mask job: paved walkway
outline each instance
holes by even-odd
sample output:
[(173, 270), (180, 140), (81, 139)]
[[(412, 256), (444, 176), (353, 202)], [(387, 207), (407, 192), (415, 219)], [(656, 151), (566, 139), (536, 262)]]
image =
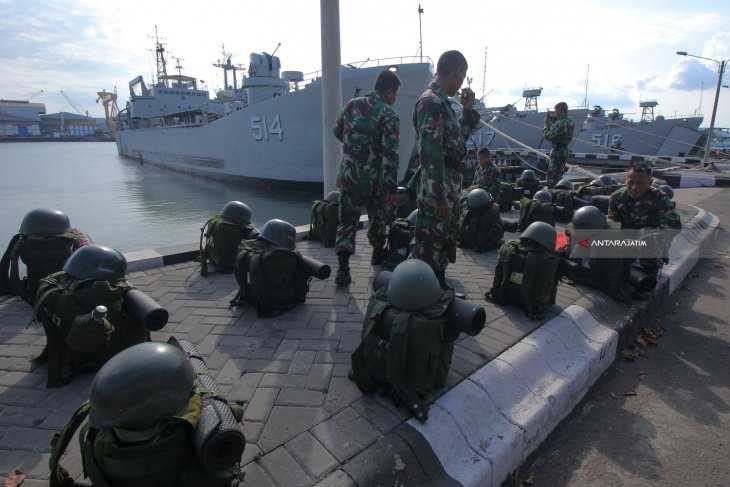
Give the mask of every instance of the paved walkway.
[[(351, 354), (358, 345), (372, 278), (378, 269), (369, 265), (370, 251), (363, 232), (358, 232), (358, 252), (351, 260), (353, 284), (337, 290), (332, 278), (325, 281), (313, 280), (306, 303), (279, 317), (263, 319), (248, 305), (229, 308), (228, 303), (238, 290), (233, 275), (216, 274), (201, 278), (197, 263), (189, 262), (131, 273), (128, 280), (166, 307), (171, 317), (165, 329), (153, 333), (153, 340), (165, 341), (172, 335), (195, 342), (222, 390), (233, 400), (245, 402), (243, 429), (248, 444), (242, 461), (248, 486), (371, 485), (374, 471), (386, 470), (411, 486), (425, 482), (443, 484), (452, 482), (420, 437), (404, 426), (410, 414), (395, 407), (386, 395), (363, 395), (347, 377)], [(45, 389), (46, 368), (29, 360), (40, 353), (46, 340), (41, 326), (28, 326), (31, 307), (15, 298), (0, 298), (0, 471), (4, 476), (15, 467), (29, 475), (24, 485), (46, 485), (50, 438), (88, 396), (92, 375), (78, 376), (72, 384), (56, 389)], [(480, 254), (461, 248), (447, 274), (454, 288), (487, 310), (487, 325), (477, 337), (462, 336), (457, 343), (446, 388), (432, 396), (440, 396), (572, 304), (597, 293), (586, 288), (560, 284), (556, 304), (542, 322), (530, 321), (521, 310), (486, 303), (482, 297), (492, 284), (497, 251)], [(332, 250), (323, 248), (318, 242), (298, 242), (301, 252), (330, 264), (335, 272), (337, 262)], [(62, 463), (75, 473), (80, 474), (80, 460), (75, 441)], [(682, 221), (690, 219), (697, 211), (685, 206)], [(389, 448), (397, 453), (385, 454)]]

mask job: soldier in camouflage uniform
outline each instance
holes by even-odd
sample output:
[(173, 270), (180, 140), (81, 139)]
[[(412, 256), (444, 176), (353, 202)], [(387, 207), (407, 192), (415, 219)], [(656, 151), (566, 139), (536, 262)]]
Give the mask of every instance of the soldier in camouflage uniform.
[(381, 264), (385, 258), (387, 206), (395, 203), (397, 187), (399, 132), (399, 116), (393, 108), (401, 82), (394, 72), (386, 70), (378, 74), (373, 91), (349, 101), (339, 113), (334, 126), (334, 134), (343, 144), (343, 156), (337, 179), (337, 185), (340, 190), (339, 219), (335, 246), (339, 267), (334, 281), (341, 286), (352, 281), (349, 271), (349, 258), (355, 251), (355, 238), (362, 207), (366, 208), (369, 220), (368, 239), (373, 248), (372, 265)]
[[(621, 229), (639, 229), (648, 228), (679, 231), (682, 227), (680, 218), (675, 209), (675, 204), (668, 195), (658, 188), (651, 186), (651, 168), (644, 162), (630, 167), (626, 177), (625, 186), (611, 194), (609, 204), (608, 218), (621, 224)], [(640, 259), (641, 266), (650, 274), (656, 276), (664, 263), (664, 259), (658, 258)], [(665, 232), (663, 241), (659, 243), (668, 247), (671, 243), (671, 239), (678, 232)]]
[(455, 239), (458, 228), (458, 215), (455, 208), (461, 189), (463, 159), (467, 152), (465, 141), (478, 122), (479, 114), (473, 109), (475, 93), (468, 88), (461, 91), (461, 104), (463, 108), (461, 120), (457, 119), (448, 97), (456, 94), (465, 79), (468, 65), (463, 55), (457, 51), (447, 51), (438, 58), (436, 80), (431, 83), (416, 103), (413, 115), (421, 173), (421, 183), (417, 201), (418, 213), (415, 228), (411, 257), (425, 261), (433, 268), (442, 287), (446, 288), (445, 269), (455, 257)]
[(566, 102), (560, 102), (554, 106), (555, 111), (547, 114), (545, 120), (545, 126), (543, 130), (543, 134), (544, 138), (552, 143), (552, 149), (550, 153), (550, 159), (547, 174), (547, 183), (549, 188), (552, 188), (562, 176), (570, 153), (569, 144), (573, 138), (574, 124), (573, 120), (567, 116), (568, 108)]
[(482, 147), (477, 151), (477, 156), (479, 163), (475, 171), (472, 185), (463, 192), (468, 193), (474, 189), (480, 188), (490, 193), (494, 201), (498, 201), (499, 197), (501, 181), (501, 170), (493, 164), (490, 151), (487, 147)]

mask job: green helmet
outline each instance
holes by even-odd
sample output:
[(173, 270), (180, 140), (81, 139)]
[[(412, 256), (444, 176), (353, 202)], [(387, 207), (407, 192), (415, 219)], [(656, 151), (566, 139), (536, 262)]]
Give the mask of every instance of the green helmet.
[(157, 422), (165, 418), (177, 415), (186, 405), (196, 377), (195, 372), (184, 352), (169, 344), (160, 342), (145, 342), (131, 347), (115, 355), (98, 371), (91, 385), (89, 422), (96, 429), (121, 428), (136, 431), (146, 430), (154, 427)]
[(407, 220), (411, 225), (415, 227), (416, 223), (417, 216), (418, 214), (418, 209), (414, 210), (408, 215)]
[(20, 228), (19, 233), (31, 237), (48, 237), (71, 232), (72, 230), (68, 216), (60, 210), (50, 209), (34, 209), (26, 214), (22, 221)]
[(572, 190), (574, 189), (573, 184), (570, 180), (566, 179), (561, 179), (555, 186), (556, 189), (561, 189)]
[(339, 203), (340, 197), (340, 192), (335, 190), (336, 191), (331, 191), (325, 196), (325, 200), (332, 203)]
[(595, 179), (588, 184), (598, 187), (604, 187), (605, 185), (604, 181), (603, 181), (600, 179)]
[(673, 199), (674, 195), (674, 192), (672, 188), (668, 185), (664, 184), (665, 185), (660, 185), (659, 187), (662, 191), (668, 195), (670, 199)]
[(93, 244), (88, 244), (75, 251), (68, 259), (63, 267), (63, 271), (80, 280), (93, 279), (114, 282), (124, 279), (126, 273), (127, 263), (126, 258), (118, 251), (109, 247)]
[(533, 170), (529, 169), (527, 169), (522, 172), (519, 179), (522, 181), (533, 181), (537, 180), (536, 176)]
[(545, 190), (541, 190), (537, 192), (536, 192), (534, 196), (533, 195), (533, 200), (535, 200), (548, 203), (552, 203), (552, 197), (551, 193)]
[(249, 206), (239, 201), (231, 201), (224, 206), (220, 214), (221, 217), (235, 224), (243, 226), (247, 225), (251, 223), (252, 212)]
[(396, 206), (401, 207), (407, 205), (411, 200), (411, 195), (409, 189), (405, 187), (398, 187), (396, 195)]
[(491, 194), (481, 188), (477, 188), (468, 193), (467, 198), (467, 203), (470, 209), (487, 209), (491, 207), (494, 203)]
[(265, 223), (262, 228), (258, 238), (260, 238), (275, 245), (289, 249), (294, 251), (295, 245), (296, 231), (293, 225), (285, 221), (278, 219), (272, 219)]
[(605, 174), (600, 176), (597, 180), (602, 181), (606, 186), (610, 185), (614, 185), (618, 184), (617, 180), (613, 177), (608, 174)]
[(606, 217), (597, 207), (591, 205), (582, 207), (575, 211), (572, 220), (573, 226), (576, 230), (585, 229), (604, 229), (608, 227)]
[(408, 311), (419, 311), (430, 307), (437, 303), (441, 297), (443, 292), (432, 268), (423, 261), (416, 259), (409, 259), (397, 265), (394, 270), (388, 286), (387, 295), (388, 302), (395, 308)]
[(557, 237), (557, 233), (554, 227), (547, 223), (538, 221), (531, 223), (520, 236), (520, 240), (530, 240), (547, 249), (554, 251)]

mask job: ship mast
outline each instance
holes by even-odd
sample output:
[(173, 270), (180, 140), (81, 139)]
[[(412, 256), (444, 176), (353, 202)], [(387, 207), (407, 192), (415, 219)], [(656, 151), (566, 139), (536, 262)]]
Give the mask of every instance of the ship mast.
[(164, 56), (165, 49), (159, 38), (157, 26), (155, 26), (155, 55), (156, 59), (157, 79), (157, 85), (163, 87), (168, 88), (167, 81), (166, 60)]
[(486, 87), (486, 80), (487, 58), (487, 46), (485, 46), (484, 59), (483, 73), (482, 86), (482, 98), (483, 100), (486, 96), (485, 85)]

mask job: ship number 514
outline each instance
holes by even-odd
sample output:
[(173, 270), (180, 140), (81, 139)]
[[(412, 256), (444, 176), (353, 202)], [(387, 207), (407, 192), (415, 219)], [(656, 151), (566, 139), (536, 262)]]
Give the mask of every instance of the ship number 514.
[(278, 136), (278, 141), (283, 141), (283, 131), (280, 120), (280, 116), (278, 114), (274, 116), (273, 121), (269, 127), (266, 116), (251, 116), (251, 125), (253, 136), (256, 141), (260, 141), (264, 140), (269, 141), (273, 137)]

